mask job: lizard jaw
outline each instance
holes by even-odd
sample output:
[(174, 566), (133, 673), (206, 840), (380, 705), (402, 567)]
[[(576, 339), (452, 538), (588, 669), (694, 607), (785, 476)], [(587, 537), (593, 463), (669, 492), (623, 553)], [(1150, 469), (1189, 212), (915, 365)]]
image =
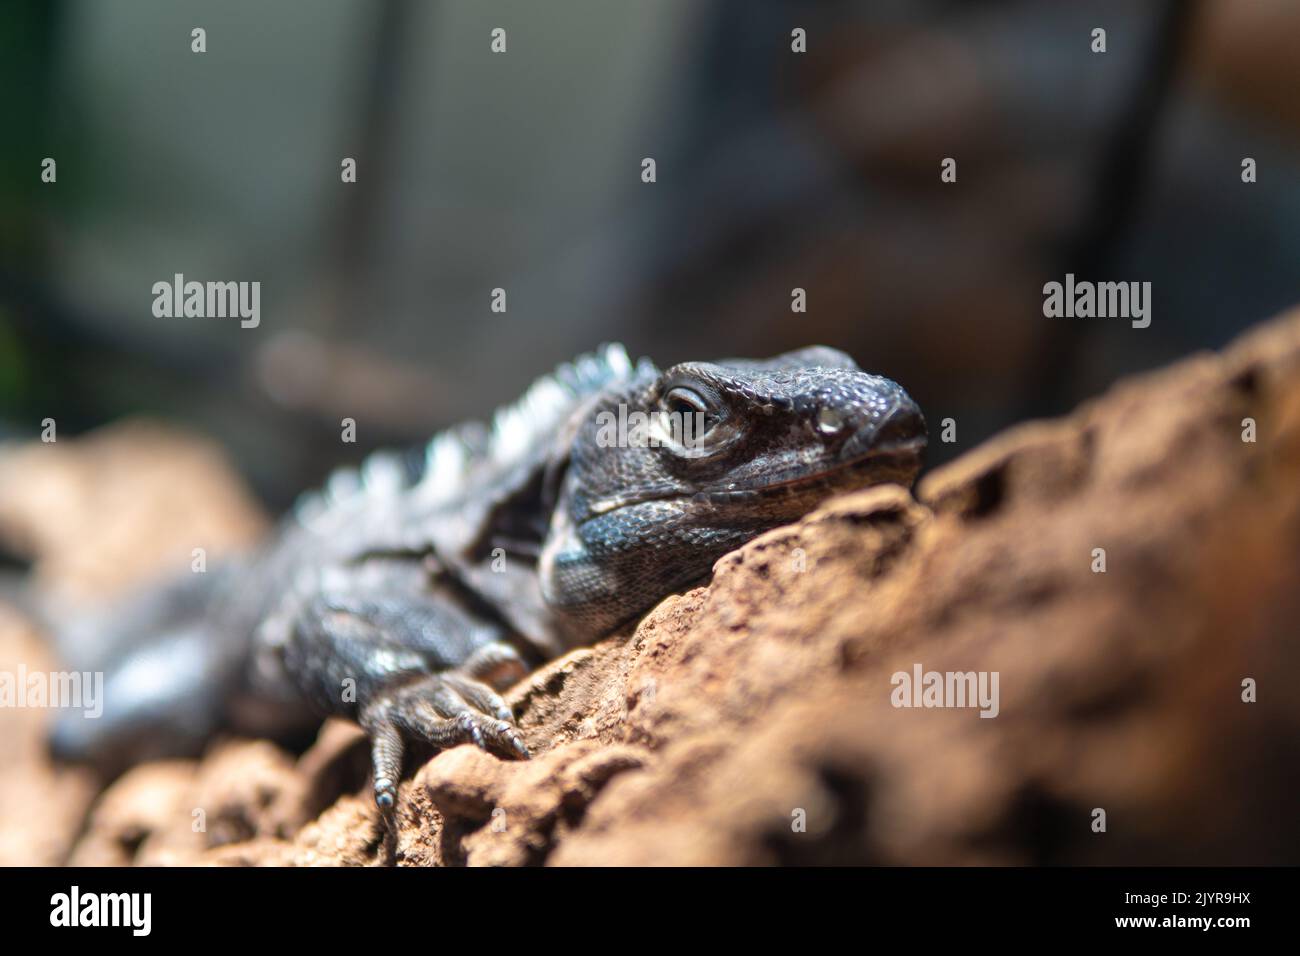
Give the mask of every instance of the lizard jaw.
[(581, 524), (620, 510), (648, 504), (676, 504), (687, 508), (692, 504), (715, 507), (767, 498), (782, 501), (807, 497), (814, 500), (791, 510), (791, 518), (797, 517), (832, 495), (887, 483), (896, 483), (909, 488), (921, 466), (921, 455), (926, 445), (925, 437), (915, 437), (884, 446), (878, 446), (863, 454), (818, 471), (748, 487), (705, 490), (685, 494), (677, 489), (629, 497), (610, 498), (588, 503), (589, 515)]

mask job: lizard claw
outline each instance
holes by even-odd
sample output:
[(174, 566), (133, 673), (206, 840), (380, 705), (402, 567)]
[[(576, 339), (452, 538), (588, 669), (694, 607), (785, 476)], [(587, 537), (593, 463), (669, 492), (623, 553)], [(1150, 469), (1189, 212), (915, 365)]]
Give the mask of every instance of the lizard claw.
[(531, 759), (531, 754), (521, 736), (516, 732), (511, 735), (510, 744), (515, 753), (522, 759)]
[(371, 740), (375, 803), (386, 815), (395, 807), (397, 782), (400, 778), (405, 744), (414, 741), (444, 749), (468, 742), (485, 751), (498, 752), (528, 760), (530, 753), (507, 705), (494, 691), (479, 682), (459, 674), (448, 673), (426, 675), (372, 700), (362, 708), (359, 721)]
[(481, 749), (487, 750), (488, 746), (482, 729), (471, 712), (465, 711), (457, 718), (457, 722), (463, 734), (468, 737), (471, 742)]

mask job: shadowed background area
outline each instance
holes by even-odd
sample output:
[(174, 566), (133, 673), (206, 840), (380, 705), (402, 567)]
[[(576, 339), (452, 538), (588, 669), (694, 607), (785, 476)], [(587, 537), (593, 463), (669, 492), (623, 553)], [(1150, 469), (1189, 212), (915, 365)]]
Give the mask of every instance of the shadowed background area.
[[(0, 97), (5, 101), (0, 204), (0, 430), (28, 438), (51, 416), (64, 436), (141, 411), (172, 418), (217, 438), (274, 510), (334, 466), (379, 445), (420, 441), (443, 424), (484, 414), (559, 361), (609, 339), (664, 363), (690, 358), (770, 354), (816, 341), (846, 349), (865, 367), (901, 380), (935, 422), (956, 419), (956, 443), (933, 442), (931, 462), (941, 462), (1018, 418), (1063, 411), (1122, 374), (1225, 342), (1244, 327), (1300, 299), (1300, 119), (1295, 102), (1300, 9), (1290, 2), (822, 2), (408, 2), (153, 2), (13, 2), (0, 11)], [(1152, 326), (1138, 331), (1122, 320), (1044, 318), (1042, 285), (1065, 275), (1152, 282)], [(261, 325), (243, 330), (235, 319), (154, 318), (152, 285), (179, 272), (191, 280), (261, 281)], [(341, 418), (357, 420), (357, 444), (339, 443)], [(1258, 161), (1258, 183), (1241, 182), (1242, 157)], [(357, 159), (358, 182), (340, 182), (342, 158)], [(940, 182), (942, 158), (957, 159), (957, 183)], [(39, 181), (44, 157), (57, 159), (57, 183)], [(207, 30), (207, 53), (190, 52), (193, 27)], [(642, 158), (657, 160), (657, 182), (641, 182)], [(807, 313), (791, 312), (793, 288), (806, 289)], [(1091, 52), (1093, 28), (1107, 30), (1107, 52)], [(492, 289), (506, 289), (507, 312), (492, 312)], [(807, 53), (791, 52), (794, 29), (806, 30)], [(506, 30), (506, 53), (489, 48), (495, 27)]]
[[(487, 414), (557, 363), (612, 339), (658, 361), (769, 355), (821, 342), (904, 384), (931, 422), (930, 470), (912, 498), (897, 488), (855, 499), (730, 555), (710, 589), (665, 600), (633, 641), (617, 636), (550, 667), (587, 674), (543, 694), (518, 684), (518, 711), (545, 758), (500, 766), (467, 747), (440, 757), (404, 786), (423, 803), (405, 829), (407, 862), (936, 862), (1286, 862), (1295, 856), (1296, 700), (1285, 690), (1292, 666), (1300, 412), (1296, 316), (1259, 331), (1230, 353), (1125, 386), (1066, 420), (993, 435), (1026, 418), (1062, 414), (1126, 375), (1224, 344), (1300, 300), (1300, 6), (1289, 0), (779, 2), (775, 0), (162, 2), (8, 2), (0, 19), (0, 674), (59, 667), (29, 595), (74, 608), (191, 564), (196, 541), (215, 557), (251, 545), (298, 492), (376, 447), (422, 443), (440, 426)], [(352, 728), (333, 723), (301, 754), (261, 741), (219, 741), (201, 761), (145, 763), (113, 785), (47, 761), (44, 709), (4, 707), (0, 723), (0, 862), (370, 862), (376, 847)], [(890, 672), (919, 660), (1007, 672), (1006, 718), (899, 714), (882, 691)], [(1070, 273), (1086, 280), (1151, 282), (1150, 324), (1044, 316), (1043, 286)], [(188, 280), (261, 283), (260, 319), (155, 317), (153, 286), (180, 273)], [(470, 813), (461, 787), (492, 789), (520, 825), (500, 841)], [(838, 822), (811, 842), (787, 839), (788, 808), (816, 801)], [(1115, 807), (1116, 838), (1100, 844), (1082, 822), (1096, 805)], [(1105, 576), (1078, 560), (1101, 539), (1115, 564)], [(606, 781), (640, 767), (630, 787), (594, 802)], [(1242, 674), (1260, 678), (1259, 706), (1241, 704)], [(818, 574), (791, 570), (785, 551), (796, 545)], [(214, 810), (206, 834), (191, 827), (194, 806)], [(1259, 444), (1240, 440), (1246, 414), (1260, 421)], [(45, 419), (57, 421), (58, 443), (36, 441)], [(341, 442), (342, 419), (356, 420), (356, 443)], [(453, 819), (447, 840), (425, 825)]]

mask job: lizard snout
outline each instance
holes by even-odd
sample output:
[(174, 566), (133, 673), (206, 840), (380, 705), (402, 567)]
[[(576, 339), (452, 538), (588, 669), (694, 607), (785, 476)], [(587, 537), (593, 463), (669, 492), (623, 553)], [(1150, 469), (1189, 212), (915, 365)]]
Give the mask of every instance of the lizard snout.
[(839, 453), (840, 460), (845, 461), (876, 457), (918, 457), (926, 445), (927, 429), (923, 414), (917, 404), (900, 388), (894, 387), (884, 400), (877, 404), (873, 414), (866, 416), (845, 442)]
[(879, 424), (871, 440), (874, 450), (889, 451), (913, 447), (918, 450), (926, 444), (927, 432), (925, 421), (920, 409), (909, 396), (902, 395), (884, 421)]

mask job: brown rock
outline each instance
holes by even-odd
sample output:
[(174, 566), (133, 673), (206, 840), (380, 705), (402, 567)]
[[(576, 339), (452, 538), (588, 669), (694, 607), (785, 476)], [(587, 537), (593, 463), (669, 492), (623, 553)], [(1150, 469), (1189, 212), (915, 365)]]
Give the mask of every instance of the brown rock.
[[(1300, 313), (1267, 325), (1229, 349), (1124, 382), (1063, 420), (1022, 425), (925, 478), (914, 498), (900, 488), (873, 489), (836, 499), (795, 525), (771, 531), (719, 561), (710, 585), (665, 599), (633, 631), (571, 653), (520, 683), (509, 695), (535, 757), (507, 762), (465, 746), (437, 755), (402, 785), (396, 860), (404, 865), (883, 863), (1284, 863), (1299, 852), (1300, 701), (1291, 689), (1300, 658)], [(328, 729), (298, 764), (263, 744), (229, 745), (198, 763), (141, 767), (105, 793), (73, 858), (153, 860), (247, 864), (375, 864), (385, 859), (380, 822), (354, 764), (356, 731)], [(916, 667), (939, 672), (997, 672), (997, 717), (982, 720), (974, 708), (896, 708), (892, 676)], [(233, 842), (184, 840), (176, 829), (202, 791)], [(1241, 440), (1246, 417), (1257, 423), (1257, 442)], [(1242, 701), (1247, 679), (1257, 685), (1258, 702)], [(1097, 809), (1105, 810), (1105, 832), (1093, 830)]]
[(204, 547), (210, 556), (249, 546), (264, 532), (267, 520), (215, 445), (168, 425), (144, 420), (128, 420), (79, 437), (0, 450), (0, 532), (12, 545), (35, 556), (35, 585), (56, 590), (62, 599), (86, 600), (112, 594), (161, 574), (189, 570), (193, 547)]
[[(96, 794), (95, 780), (86, 772), (51, 766), (45, 756), (44, 735), (48, 712), (42, 709), (0, 707), (0, 820), (0, 866), (57, 864), (66, 859), (88, 806)], [(48, 672), (57, 665), (30, 625), (11, 609), (0, 603), (0, 675), (18, 675), (23, 667), (29, 672)]]

